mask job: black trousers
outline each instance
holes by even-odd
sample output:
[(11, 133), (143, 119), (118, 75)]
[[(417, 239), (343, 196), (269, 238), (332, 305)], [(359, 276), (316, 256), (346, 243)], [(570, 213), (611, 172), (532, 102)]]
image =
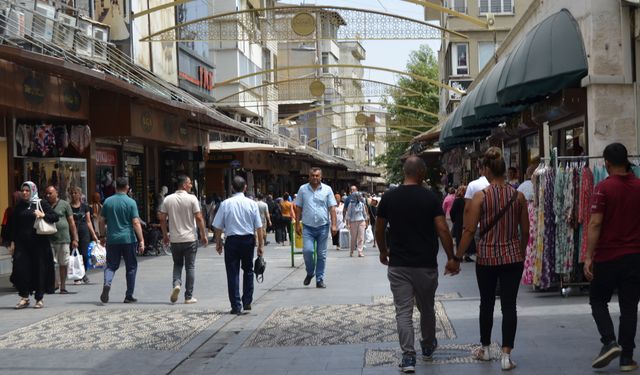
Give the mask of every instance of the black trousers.
[(502, 347), (514, 348), (514, 344), (517, 325), (517, 318), (516, 303), (519, 286), (523, 271), (524, 264), (520, 262), (510, 264), (495, 266), (486, 266), (476, 264), (476, 276), (481, 298), (479, 319), (481, 342), (483, 346), (488, 346), (491, 342), (491, 335), (493, 324), (493, 317), (496, 295), (496, 287), (499, 282), (500, 288), (500, 299), (502, 315)]
[(619, 335), (619, 344), (623, 347), (622, 356), (631, 358), (635, 347), (635, 338), (637, 326), (637, 314), (640, 297), (640, 254), (631, 254), (611, 261), (594, 263), (593, 269), (594, 275), (590, 288), (590, 303), (593, 317), (596, 323), (603, 344), (616, 340), (614, 326), (608, 308), (614, 289), (618, 289), (618, 298), (620, 310)]

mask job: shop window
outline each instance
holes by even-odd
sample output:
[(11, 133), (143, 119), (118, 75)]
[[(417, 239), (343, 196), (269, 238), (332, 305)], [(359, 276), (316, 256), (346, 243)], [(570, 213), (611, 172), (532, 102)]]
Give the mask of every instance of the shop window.
[(469, 75), (468, 58), (468, 43), (454, 43), (451, 50), (452, 52), (452, 69), (453, 75)]
[(535, 163), (539, 160), (540, 156), (539, 137), (537, 132), (528, 136), (523, 139), (523, 153), (525, 156), (526, 167), (527, 167)]
[(583, 123), (577, 126), (554, 130), (551, 133), (551, 146), (557, 148), (559, 156), (581, 156), (586, 154), (586, 137)]
[(481, 15), (488, 13), (499, 14), (510, 14), (514, 13), (513, 4), (513, 0), (480, 0), (479, 4), (480, 4), (479, 10)]
[[(322, 52), (321, 59), (321, 64), (324, 65), (328, 65), (330, 64), (329, 59), (329, 53), (327, 52)], [(330, 67), (324, 66), (322, 68), (322, 72), (325, 73), (329, 73), (330, 71)]]

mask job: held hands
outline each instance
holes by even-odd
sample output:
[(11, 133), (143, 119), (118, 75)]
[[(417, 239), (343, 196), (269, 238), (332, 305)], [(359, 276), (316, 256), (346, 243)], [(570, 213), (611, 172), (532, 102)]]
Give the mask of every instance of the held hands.
[(449, 275), (453, 276), (457, 275), (460, 271), (460, 263), (454, 259), (452, 258), (447, 261), (445, 268), (445, 275)]

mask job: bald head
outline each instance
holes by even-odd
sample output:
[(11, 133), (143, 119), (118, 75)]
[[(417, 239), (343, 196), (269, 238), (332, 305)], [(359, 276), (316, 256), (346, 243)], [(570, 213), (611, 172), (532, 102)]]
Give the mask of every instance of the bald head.
[(246, 183), (245, 179), (242, 177), (238, 175), (233, 178), (232, 183), (232, 188), (235, 193), (245, 192)]
[(426, 174), (426, 166), (423, 160), (416, 156), (409, 156), (404, 163), (403, 167), (403, 171), (405, 178), (408, 178), (421, 181)]

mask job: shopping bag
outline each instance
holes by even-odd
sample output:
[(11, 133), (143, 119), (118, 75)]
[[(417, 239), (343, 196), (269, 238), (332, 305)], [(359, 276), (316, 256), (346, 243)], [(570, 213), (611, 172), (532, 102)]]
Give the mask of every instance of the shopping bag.
[[(295, 233), (295, 248), (300, 249), (304, 248), (303, 247), (303, 238), (302, 234), (298, 235), (299, 234)], [(303, 226), (303, 224), (301, 224), (301, 229)], [(295, 226), (293, 227), (295, 228)], [(295, 231), (295, 229), (293, 230)]]
[(365, 231), (365, 243), (373, 242), (374, 238), (373, 232), (371, 226), (372, 225), (368, 225)]
[(68, 266), (67, 271), (67, 278), (70, 280), (80, 280), (84, 278), (85, 274), (85, 269), (82, 255), (79, 253), (77, 248), (74, 248), (70, 257)]
[(345, 249), (351, 248), (350, 247), (350, 233), (348, 229), (341, 229), (339, 233), (339, 242), (340, 248)]
[(106, 266), (106, 248), (98, 243), (92, 242), (89, 247), (91, 263), (92, 267), (97, 268)]

